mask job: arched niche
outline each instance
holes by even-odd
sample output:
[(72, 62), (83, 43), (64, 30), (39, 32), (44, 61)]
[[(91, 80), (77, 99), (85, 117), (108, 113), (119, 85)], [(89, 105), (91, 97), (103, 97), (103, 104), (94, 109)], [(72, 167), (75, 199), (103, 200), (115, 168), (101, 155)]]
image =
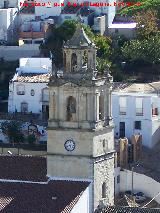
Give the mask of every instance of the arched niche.
[(76, 100), (73, 96), (69, 96), (67, 99), (67, 120), (70, 121), (74, 121), (75, 120), (76, 108)]

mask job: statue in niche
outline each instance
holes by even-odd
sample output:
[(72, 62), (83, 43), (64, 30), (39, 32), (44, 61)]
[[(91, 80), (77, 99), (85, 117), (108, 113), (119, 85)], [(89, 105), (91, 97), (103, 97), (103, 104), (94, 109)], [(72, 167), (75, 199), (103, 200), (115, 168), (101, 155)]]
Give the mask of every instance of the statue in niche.
[(76, 101), (74, 97), (72, 96), (71, 95), (68, 99), (67, 108), (67, 120), (69, 121), (73, 120), (73, 114), (77, 113), (76, 112)]

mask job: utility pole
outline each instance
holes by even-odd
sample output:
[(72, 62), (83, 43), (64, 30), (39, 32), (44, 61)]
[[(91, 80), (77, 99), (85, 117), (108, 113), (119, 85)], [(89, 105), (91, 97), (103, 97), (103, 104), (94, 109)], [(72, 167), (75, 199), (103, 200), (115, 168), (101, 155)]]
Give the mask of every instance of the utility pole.
[(134, 167), (132, 165), (132, 190), (131, 188), (132, 195), (133, 197), (133, 175)]

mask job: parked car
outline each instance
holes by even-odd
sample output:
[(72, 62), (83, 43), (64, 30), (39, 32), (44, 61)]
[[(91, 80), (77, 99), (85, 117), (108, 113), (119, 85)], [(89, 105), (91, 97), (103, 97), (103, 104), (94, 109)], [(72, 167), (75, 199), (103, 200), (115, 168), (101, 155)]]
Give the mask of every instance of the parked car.
[(146, 197), (143, 192), (137, 192), (135, 196), (136, 203), (137, 202), (142, 202), (146, 200)]
[(0, 45), (5, 45), (7, 42), (4, 40), (0, 40)]
[(125, 191), (125, 195), (132, 195), (132, 192), (130, 190), (126, 190), (128, 191)]
[[(131, 196), (132, 195), (132, 191), (131, 190), (127, 190), (126, 192), (125, 190), (125, 195)], [(136, 195), (133, 191), (133, 196), (137, 196)]]

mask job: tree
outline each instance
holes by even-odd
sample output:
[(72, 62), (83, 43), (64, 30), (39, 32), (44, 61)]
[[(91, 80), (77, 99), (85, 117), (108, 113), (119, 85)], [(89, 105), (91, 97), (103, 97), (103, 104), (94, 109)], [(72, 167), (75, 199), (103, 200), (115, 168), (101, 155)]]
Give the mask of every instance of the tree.
[(6, 121), (1, 123), (1, 127), (3, 134), (7, 135), (9, 139), (9, 142), (14, 143), (19, 143), (24, 141), (24, 138), (21, 127), (22, 124), (20, 122), (14, 121)]
[(135, 15), (136, 14), (138, 13), (136, 12), (143, 12), (141, 11), (145, 12), (150, 9), (156, 10), (157, 12), (157, 18), (160, 18), (160, 4), (159, 0), (140, 0), (136, 2), (140, 2), (140, 5), (136, 6), (138, 5), (134, 5), (129, 7), (121, 8), (123, 9), (119, 12), (122, 14), (125, 14), (131, 16)]
[(140, 40), (133, 40), (129, 42), (126, 42), (124, 46), (122, 48), (122, 53), (125, 58), (132, 61), (141, 60), (145, 62), (148, 62), (152, 64), (159, 64), (160, 62), (160, 34), (155, 35), (157, 36), (153, 36), (148, 39)]
[[(42, 51), (46, 49), (49, 50), (46, 52), (52, 51), (53, 55), (54, 55), (55, 63), (58, 67), (61, 63), (62, 65), (62, 50), (63, 42), (65, 42), (70, 39), (73, 35), (76, 29), (77, 23), (77, 21), (73, 20), (68, 20), (63, 23), (63, 24), (56, 28), (54, 26), (51, 30), (51, 36), (47, 39), (45, 44), (41, 45), (41, 49)], [(82, 25), (87, 35), (91, 38), (95, 37), (91, 30), (89, 26)]]
[(137, 38), (140, 39), (146, 39), (157, 34), (158, 33), (157, 20), (157, 12), (154, 10), (153, 10), (150, 9), (145, 12), (138, 12), (134, 17), (135, 20), (137, 24)]
[(111, 67), (111, 62), (110, 62), (106, 59), (101, 58), (97, 57), (97, 69), (99, 73), (103, 74), (103, 73), (107, 66), (110, 67)]
[[(67, 20), (69, 21), (65, 21), (61, 26), (57, 28), (53, 28), (52, 31), (50, 38), (45, 42), (47, 43), (40, 48), (45, 49), (47, 49), (49, 53), (50, 49), (52, 51), (55, 58), (55, 62), (57, 66), (61, 64), (62, 64), (62, 51), (63, 41), (66, 41), (70, 39), (73, 35), (75, 31), (77, 26), (77, 22), (73, 20)], [(111, 47), (110, 49), (111, 41), (109, 38), (99, 35), (94, 35), (94, 34), (89, 26), (83, 25), (84, 30), (87, 35), (96, 45), (98, 50), (97, 51), (97, 52), (98, 57), (109, 60), (108, 59), (111, 53)]]
[(111, 54), (111, 40), (107, 37), (102, 36), (100, 35), (96, 35), (94, 39), (94, 41), (97, 47), (97, 56), (104, 59), (109, 58)]

